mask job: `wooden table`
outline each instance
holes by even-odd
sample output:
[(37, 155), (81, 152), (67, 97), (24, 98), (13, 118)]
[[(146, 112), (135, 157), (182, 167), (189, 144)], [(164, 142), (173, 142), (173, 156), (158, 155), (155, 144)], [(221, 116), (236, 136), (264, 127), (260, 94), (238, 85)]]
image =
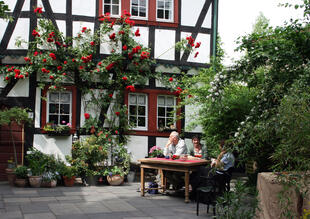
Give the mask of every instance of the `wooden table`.
[(183, 172), (185, 173), (185, 179), (184, 177), (185, 185), (185, 202), (189, 202), (189, 175), (191, 171), (197, 171), (198, 167), (201, 166), (206, 165), (210, 163), (210, 161), (202, 159), (196, 160), (176, 160), (161, 158), (147, 158), (138, 160), (140, 162), (141, 174), (141, 196), (144, 196), (145, 192), (145, 188), (144, 169), (146, 168), (153, 169), (157, 169), (160, 171), (161, 177), (161, 185), (163, 189), (163, 192), (165, 192), (167, 179), (166, 178), (165, 172), (164, 170), (170, 171)]

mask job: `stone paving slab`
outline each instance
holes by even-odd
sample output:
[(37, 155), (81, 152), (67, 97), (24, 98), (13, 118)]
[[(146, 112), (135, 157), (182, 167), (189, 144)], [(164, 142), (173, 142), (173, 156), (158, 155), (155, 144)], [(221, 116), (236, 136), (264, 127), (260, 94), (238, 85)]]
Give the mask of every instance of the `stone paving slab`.
[(50, 213), (34, 213), (32, 214), (24, 214), (24, 219), (56, 219), (56, 216), (54, 214)]

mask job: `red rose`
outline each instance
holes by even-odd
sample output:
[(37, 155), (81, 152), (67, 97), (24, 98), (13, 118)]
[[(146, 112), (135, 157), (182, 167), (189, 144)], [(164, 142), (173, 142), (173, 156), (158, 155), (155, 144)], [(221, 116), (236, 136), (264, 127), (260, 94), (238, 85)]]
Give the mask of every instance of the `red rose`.
[(64, 64), (67, 64), (67, 61), (64, 61)]
[(115, 63), (113, 62), (114, 63), (110, 63), (107, 67), (106, 65), (106, 70), (108, 70), (108, 71), (112, 69), (114, 67)]
[(19, 75), (19, 78), (22, 79), (24, 78), (24, 75)]
[(149, 52), (143, 51), (140, 56), (140, 58), (141, 60), (149, 58), (149, 54), (150, 56)]
[(9, 77), (7, 76), (6, 75), (5, 80), (9, 80)]
[(57, 66), (57, 68), (60, 72), (62, 70), (62, 66)]
[(50, 79), (54, 79), (54, 76), (52, 75), (49, 76)]
[(120, 114), (120, 112), (115, 112), (116, 116), (119, 116)]
[(122, 35), (126, 33), (122, 30), (117, 33), (120, 35)]
[(171, 78), (170, 76), (169, 81), (172, 82), (173, 80), (172, 76)]
[(125, 75), (124, 77), (123, 75), (122, 80), (127, 81), (128, 79)]
[(199, 53), (200, 52), (196, 52), (194, 56), (195, 59), (198, 55)]
[(127, 45), (125, 45), (121, 48), (124, 50), (127, 50)]
[(113, 33), (108, 37), (112, 40), (115, 39), (115, 33)]
[(66, 73), (61, 74), (64, 76), (66, 76)]
[(38, 13), (40, 14), (44, 11), (42, 11), (42, 7), (38, 7), (34, 9), (34, 13)]
[(50, 53), (49, 56), (54, 60), (56, 60), (56, 55), (54, 53)]
[(79, 66), (80, 71), (81, 70), (84, 69), (84, 66)]
[(47, 41), (48, 42), (53, 42), (53, 39), (52, 38), (48, 38)]
[(73, 57), (72, 62), (75, 62), (75, 59)]
[(113, 96), (113, 94), (109, 94), (109, 97), (112, 98)]
[(86, 113), (84, 113), (84, 115), (85, 119), (89, 119), (90, 118), (90, 114)]
[(118, 131), (116, 129), (115, 134), (118, 134)]
[(19, 74), (18, 75), (20, 74), (20, 70), (18, 69), (14, 69), (15, 74)]
[(126, 85), (126, 90), (128, 90), (132, 92), (135, 92), (135, 87), (132, 85), (128, 85), (127, 87)]
[(30, 62), (32, 60), (28, 57), (24, 57), (24, 59), (26, 62)]
[(87, 27), (83, 27), (81, 32), (85, 32), (87, 29)]
[(135, 36), (138, 37), (140, 36), (139, 29), (139, 27), (135, 32)]
[(32, 32), (33, 37), (38, 37), (36, 36), (40, 37), (40, 34), (34, 29)]
[(38, 54), (38, 52), (36, 50), (33, 55), (33, 56), (37, 56)]
[(195, 48), (199, 48), (201, 44), (201, 42), (197, 42)]
[(44, 58), (42, 61), (45, 63), (47, 60)]
[(90, 43), (91, 46), (94, 46), (95, 44), (94, 40), (93, 42), (92, 40)]

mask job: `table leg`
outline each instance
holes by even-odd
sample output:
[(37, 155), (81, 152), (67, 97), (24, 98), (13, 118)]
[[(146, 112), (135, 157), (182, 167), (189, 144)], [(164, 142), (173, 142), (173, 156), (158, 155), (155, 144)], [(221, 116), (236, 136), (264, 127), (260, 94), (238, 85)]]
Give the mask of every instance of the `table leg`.
[(145, 168), (141, 167), (141, 171), (140, 180), (141, 184), (140, 188), (141, 192), (140, 190), (141, 193), (141, 196), (144, 196), (145, 190), (144, 174), (144, 169)]
[(165, 171), (164, 171), (161, 169), (159, 169), (161, 177), (161, 181), (162, 193), (165, 193), (166, 189), (166, 180)]
[(188, 203), (189, 201), (189, 172), (187, 172), (189, 171), (185, 172), (185, 202)]

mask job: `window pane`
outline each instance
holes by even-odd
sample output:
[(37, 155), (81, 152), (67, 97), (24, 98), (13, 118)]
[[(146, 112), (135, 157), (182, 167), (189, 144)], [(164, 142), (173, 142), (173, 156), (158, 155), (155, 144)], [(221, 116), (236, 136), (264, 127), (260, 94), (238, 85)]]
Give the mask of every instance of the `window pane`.
[(132, 0), (132, 5), (134, 6), (138, 6), (138, 0)]
[(49, 99), (49, 103), (50, 102), (58, 103), (59, 101), (59, 93), (50, 93)]
[(165, 127), (165, 119), (163, 118), (158, 118), (158, 127), (161, 128)]
[(166, 117), (174, 117), (174, 111), (173, 113), (174, 108), (167, 107), (166, 112)]
[(145, 117), (138, 117), (138, 126), (143, 127), (145, 127), (146, 126), (145, 121)]
[(166, 1), (165, 4), (165, 9), (171, 9), (171, 1)]
[(170, 11), (169, 10), (165, 10), (165, 19), (170, 19)]
[(104, 3), (110, 3), (112, 1), (110, 0), (104, 0)]
[(136, 115), (136, 106), (131, 105), (129, 108), (129, 114), (132, 115)]
[(158, 107), (158, 116), (164, 117), (165, 115), (165, 108), (163, 107)]
[(61, 104), (60, 107), (60, 114), (70, 114), (70, 104)]
[(110, 5), (105, 5), (104, 8), (104, 13), (110, 13), (111, 12), (110, 7)]
[(65, 125), (70, 122), (69, 117), (69, 115), (61, 115), (60, 118), (60, 125)]
[(160, 9), (164, 9), (164, 1), (159, 1), (161, 0), (157, 1), (157, 8)]
[(49, 121), (47, 121), (54, 124), (58, 124), (58, 116), (56, 115), (49, 115)]
[(169, 106), (174, 106), (174, 99), (171, 97), (167, 97), (166, 101), (166, 105)]
[(113, 5), (112, 8), (112, 13), (113, 15), (117, 15), (119, 12), (119, 6), (117, 5)]
[(145, 96), (143, 95), (139, 95), (138, 98), (138, 104), (141, 105), (145, 105)]
[(160, 106), (164, 106), (165, 104), (165, 97), (161, 96), (158, 96), (158, 105)]
[(61, 93), (60, 98), (61, 96), (60, 101), (62, 103), (70, 103), (70, 94), (68, 93)]
[(163, 14), (163, 10), (159, 10), (161, 9), (157, 10), (157, 18), (164, 18)]
[(138, 16), (138, 7), (134, 7), (133, 5), (132, 10), (131, 12), (133, 16)]
[(142, 17), (146, 17), (146, 8), (140, 8), (139, 16)]
[(60, 105), (56, 104), (49, 104), (49, 113), (52, 114), (57, 114), (58, 112), (58, 106)]
[(134, 95), (130, 95), (130, 104), (136, 104), (136, 96)]
[(137, 117), (133, 116), (130, 116), (129, 122), (131, 123), (129, 124), (136, 126), (137, 122)]
[(112, 3), (115, 4), (119, 4), (119, 0), (112, 0)]
[(167, 118), (166, 123), (167, 121), (166, 125), (169, 126), (174, 124), (173, 118)]
[(138, 106), (138, 115), (143, 115), (144, 116), (145, 115), (146, 107), (144, 106)]
[(140, 6), (146, 7), (146, 0), (140, 0)]

